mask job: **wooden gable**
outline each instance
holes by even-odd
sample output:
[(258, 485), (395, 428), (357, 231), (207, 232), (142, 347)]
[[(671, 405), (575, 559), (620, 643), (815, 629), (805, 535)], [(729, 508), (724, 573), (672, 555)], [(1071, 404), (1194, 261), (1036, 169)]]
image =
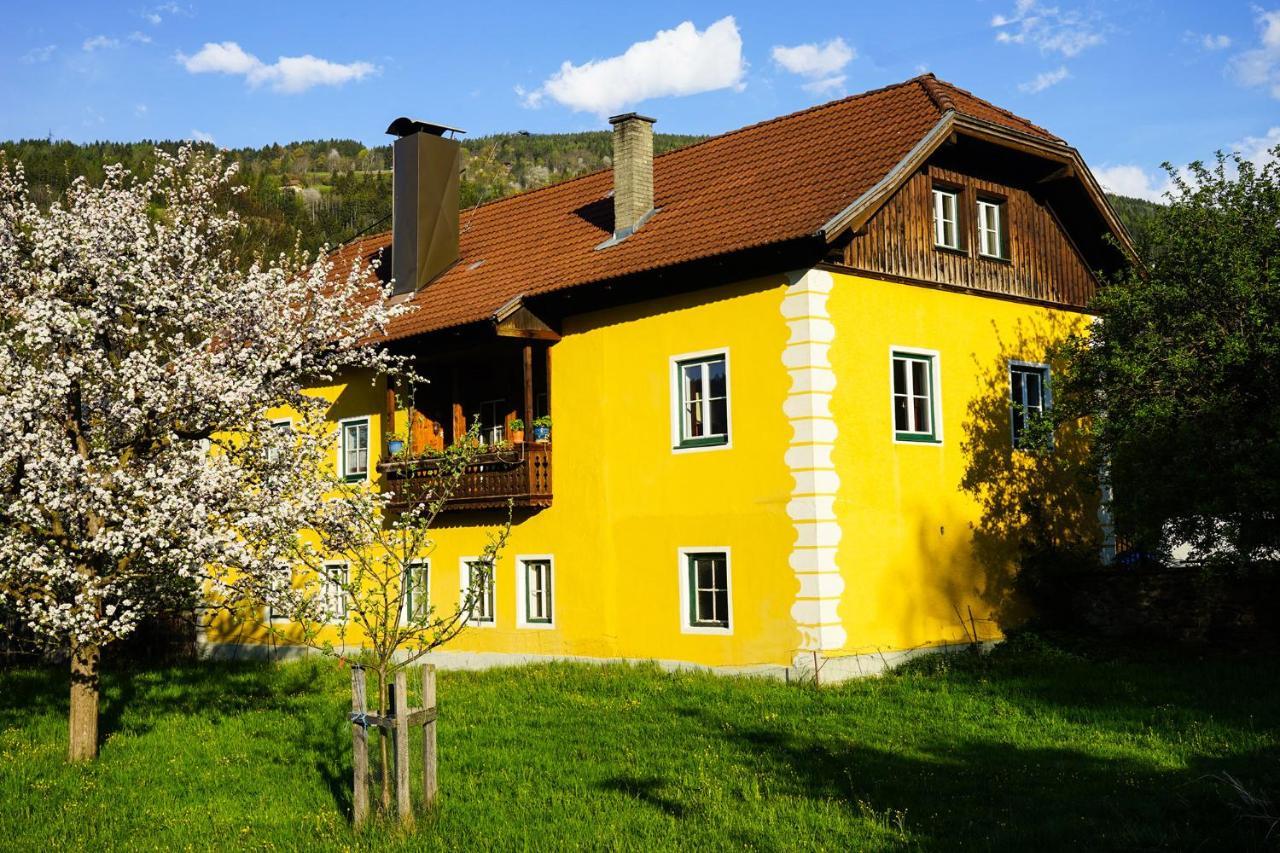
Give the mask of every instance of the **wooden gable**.
[[(947, 169), (932, 162), (913, 173), (869, 220), (843, 245), (841, 264), (859, 271), (912, 282), (947, 286), (1079, 308), (1085, 307), (1095, 292), (1098, 280), (1050, 204), (1034, 186), (998, 182), (959, 171), (952, 162)], [(1007, 242), (1006, 259), (993, 259), (979, 255), (975, 207), (979, 198), (1003, 202)], [(935, 183), (959, 192), (961, 248), (956, 250), (935, 247), (932, 190)]]

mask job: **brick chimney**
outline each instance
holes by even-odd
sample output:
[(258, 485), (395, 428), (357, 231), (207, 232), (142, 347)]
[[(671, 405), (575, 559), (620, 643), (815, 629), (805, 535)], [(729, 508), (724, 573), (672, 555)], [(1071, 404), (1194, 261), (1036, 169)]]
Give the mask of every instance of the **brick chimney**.
[(614, 241), (621, 240), (641, 227), (654, 210), (653, 167), (653, 124), (656, 120), (633, 112), (611, 117), (609, 121), (613, 128), (614, 218)]
[(393, 145), (393, 217), (392, 270), (395, 294), (414, 293), (456, 262), (459, 252), (459, 201), (460, 143), (444, 135), (464, 132), (447, 126), (401, 117), (388, 126), (387, 133), (397, 137)]

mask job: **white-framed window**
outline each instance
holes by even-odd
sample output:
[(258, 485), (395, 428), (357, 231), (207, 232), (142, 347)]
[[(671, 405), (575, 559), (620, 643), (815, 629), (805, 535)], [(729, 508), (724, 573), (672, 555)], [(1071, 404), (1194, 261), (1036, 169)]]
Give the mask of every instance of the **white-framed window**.
[(497, 445), (503, 442), (505, 435), (505, 420), (507, 408), (505, 399), (496, 399), (482, 402), (478, 413), (481, 433), (479, 438), (484, 445)]
[(959, 193), (951, 189), (933, 187), (933, 217), (936, 245), (944, 248), (961, 249), (959, 213)]
[(324, 564), (322, 582), (322, 605), (330, 622), (343, 622), (347, 619), (349, 603), (347, 593), (347, 587), (349, 583), (349, 565), (344, 562), (334, 562)]
[(729, 374), (728, 350), (715, 350), (674, 356), (671, 360), (672, 390), (672, 433), (673, 449), (678, 451), (728, 447), (731, 439)]
[[(292, 588), (293, 576), (292, 567), (279, 572), (274, 572), (269, 576), (268, 583), (272, 600), (273, 602), (280, 593), (288, 592)], [(290, 622), (289, 614), (276, 607), (269, 601), (265, 608), (265, 621), (269, 624), (278, 624)]]
[(340, 420), (339, 425), (339, 470), (343, 479), (349, 481), (361, 481), (367, 479), (369, 470), (370, 436), (369, 419), (365, 417)]
[(516, 578), (518, 627), (531, 628), (550, 628), (554, 626), (554, 558), (550, 554), (516, 555)]
[(467, 624), (478, 627), (492, 627), (496, 624), (495, 601), (495, 591), (496, 579), (493, 565), (477, 556), (460, 558), (461, 592), (463, 601), (469, 598), (473, 589), (476, 591), (470, 612), (467, 617)]
[(732, 605), (730, 551), (726, 546), (679, 548), (678, 553), (681, 618), (682, 632), (693, 634), (732, 634)]
[(430, 568), (429, 560), (420, 559), (408, 562), (404, 567), (402, 581), (402, 605), (401, 622), (405, 624), (420, 622), (429, 613), (429, 590)]
[[(286, 438), (292, 435), (293, 427), (293, 422), (291, 418), (272, 419), (269, 426), (282, 438)], [(267, 449), (267, 461), (272, 464), (276, 463), (279, 458), (279, 449), (272, 447)]]
[(1022, 444), (1022, 434), (1029, 420), (1043, 416), (1052, 404), (1050, 388), (1050, 369), (1048, 364), (1010, 361), (1011, 412), (1011, 435), (1013, 446), (1019, 448)]
[(892, 414), (895, 442), (940, 443), (942, 435), (939, 383), (938, 353), (934, 351), (899, 347), (892, 347), (891, 354)]
[(1003, 259), (1007, 257), (1006, 229), (1004, 204), (998, 201), (979, 199), (977, 203), (977, 217), (978, 245), (979, 252), (982, 256)]

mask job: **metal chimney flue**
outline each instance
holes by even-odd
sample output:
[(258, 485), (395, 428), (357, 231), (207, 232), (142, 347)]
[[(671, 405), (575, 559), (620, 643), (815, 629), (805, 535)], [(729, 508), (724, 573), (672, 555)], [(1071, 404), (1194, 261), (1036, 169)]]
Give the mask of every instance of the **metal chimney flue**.
[(459, 190), (461, 163), (460, 143), (444, 135), (464, 132), (445, 126), (401, 117), (392, 122), (386, 132), (397, 137), (393, 145), (393, 219), (392, 270), (395, 294), (416, 292), (456, 262), (459, 255)]

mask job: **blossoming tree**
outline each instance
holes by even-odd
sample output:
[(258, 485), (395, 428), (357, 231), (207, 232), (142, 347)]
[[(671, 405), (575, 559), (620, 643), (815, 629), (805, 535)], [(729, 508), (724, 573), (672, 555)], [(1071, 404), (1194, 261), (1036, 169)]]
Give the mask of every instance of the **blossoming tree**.
[[(0, 434), (0, 596), (37, 635), (69, 648), (71, 673), (69, 758), (76, 761), (97, 756), (98, 666), (103, 645), (129, 634), (147, 616), (165, 608), (192, 607), (211, 588), (232, 599), (235, 585), (277, 586), (298, 556), (298, 533), (323, 517), (334, 480), (327, 455), (333, 437), (323, 423), (327, 402), (303, 390), (353, 370), (373, 375), (402, 366), (387, 352), (368, 343), (398, 310), (359, 265), (335, 280), (331, 262), (295, 254), (245, 267), (229, 251), (240, 224), (218, 201), (232, 191), (232, 168), (186, 147), (172, 156), (158, 151), (154, 172), (146, 177), (109, 167), (101, 187), (80, 180), (45, 213), (28, 199), (21, 165), (0, 164)], [(294, 430), (276, 430), (264, 415), (272, 405), (292, 408)]]

